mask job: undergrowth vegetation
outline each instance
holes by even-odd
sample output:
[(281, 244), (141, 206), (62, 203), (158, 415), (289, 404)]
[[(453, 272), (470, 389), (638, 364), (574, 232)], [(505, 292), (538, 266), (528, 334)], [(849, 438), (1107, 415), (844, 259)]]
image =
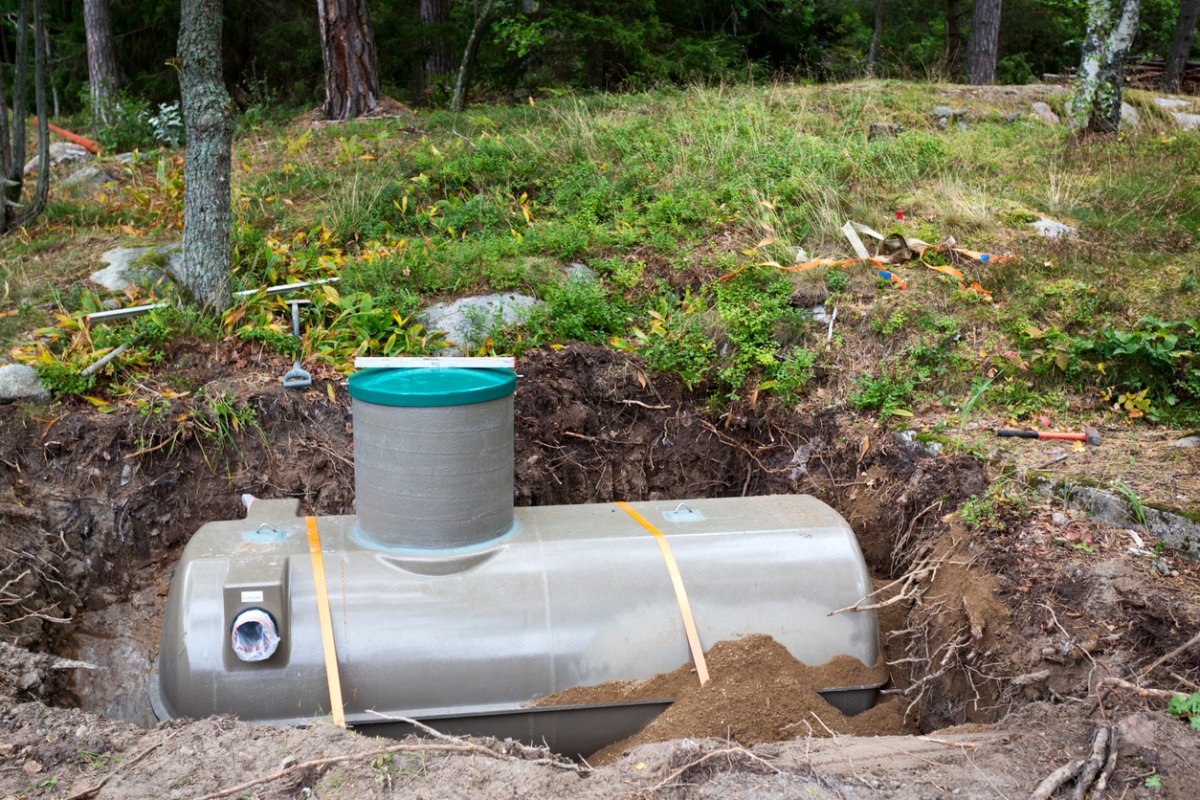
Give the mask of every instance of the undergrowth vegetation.
[[(115, 236), (131, 244), (179, 237), (182, 187), (180, 155), (168, 150), (147, 152), (121, 166), (121, 177), (90, 195), (59, 194), (39, 227), (0, 242), (1, 338), (16, 358), (34, 364), (54, 389), (116, 402), (131, 393), (180, 331), (258, 341), (289, 360), (297, 351), (285, 302), (260, 290), (267, 285), (339, 278), (308, 293), (302, 356), (350, 370), (354, 356), (438, 353), (452, 344), (424, 327), (420, 312), (431, 303), (486, 291), (526, 293), (540, 301), (522, 320), (475, 319), (478, 335), (461, 344), (474, 354), (511, 353), (573, 339), (639, 352), (651, 369), (673, 373), (720, 405), (732, 402), (796, 404), (818, 390), (885, 417), (902, 418), (934, 405), (967, 415), (988, 407), (1016, 420), (1044, 413), (1103, 413), (1183, 424), (1200, 422), (1200, 262), (1194, 242), (1200, 225), (1200, 151), (1195, 134), (1175, 133), (1145, 97), (1132, 96), (1146, 118), (1136, 134), (1079, 143), (1023, 114), (1028, 100), (997, 93), (972, 103), (968, 129), (940, 129), (928, 112), (953, 89), (879, 81), (848, 86), (703, 87), (631, 95), (562, 96), (453, 114), (432, 111), (412, 123), (385, 119), (319, 126), (265, 123), (241, 135), (235, 149), (234, 289), (246, 292), (220, 320), (179, 310), (170, 280), (149, 281), (117, 298), (121, 304), (162, 301), (165, 307), (136, 321), (88, 327), (81, 317), (112, 299), (75, 282)], [(997, 257), (965, 262), (934, 254), (900, 267), (891, 282), (866, 265), (785, 270), (818, 255), (844, 260), (851, 252), (840, 230), (848, 219), (936, 244), (948, 240)], [(1043, 214), (1079, 227), (1077, 240), (1040, 240), (1027, 224)], [(896, 137), (867, 138), (869, 121), (897, 121), (908, 129)], [(91, 376), (83, 368), (123, 343), (129, 350)]]

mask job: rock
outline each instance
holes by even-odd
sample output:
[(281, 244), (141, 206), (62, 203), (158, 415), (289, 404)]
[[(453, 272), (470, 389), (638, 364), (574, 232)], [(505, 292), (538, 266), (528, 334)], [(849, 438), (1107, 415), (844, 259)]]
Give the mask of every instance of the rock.
[(1054, 525), (1061, 527), (1067, 524), (1068, 520), (1068, 517), (1060, 512), (1054, 512), (1052, 515), (1051, 520)]
[(536, 299), (522, 294), (510, 293), (460, 298), (452, 303), (440, 303), (430, 307), (421, 316), (422, 322), (428, 330), (445, 332), (448, 342), (459, 345), (468, 345), (486, 336), (491, 329), (503, 325), (512, 325), (527, 319), (533, 308), (543, 304)]
[(104, 253), (101, 257), (108, 266), (91, 274), (91, 280), (111, 291), (122, 292), (136, 285), (154, 284), (168, 275), (178, 277), (182, 274), (182, 243), (171, 243), (162, 245), (134, 248), (115, 248)]
[(893, 433), (893, 439), (897, 444), (914, 452), (919, 455), (934, 457), (942, 452), (943, 448), (941, 443), (933, 441), (918, 441), (916, 431), (906, 430)]
[(1172, 112), (1171, 114), (1180, 128), (1185, 131), (1193, 131), (1200, 130), (1200, 114), (1185, 113), (1179, 112)]
[(6, 364), (0, 368), (0, 403), (24, 400), (39, 403), (49, 402), (51, 395), (33, 368), (23, 364)]
[(1031, 104), (1031, 108), (1034, 114), (1036, 114), (1043, 123), (1054, 126), (1061, 124), (1061, 119), (1052, 109), (1047, 103), (1039, 101)]
[[(85, 147), (69, 142), (54, 142), (49, 145), (49, 161), (51, 167), (64, 163), (72, 163), (85, 161), (94, 157)], [(24, 165), (24, 174), (28, 175), (38, 167), (38, 160), (36, 156)]]
[[(1066, 497), (1068, 507), (1081, 510), (1092, 517), (1117, 528), (1136, 528), (1143, 523), (1138, 520), (1136, 511), (1128, 501), (1113, 492), (1094, 487), (1045, 480), (1038, 482), (1037, 489), (1044, 495), (1056, 498)], [(1165, 545), (1179, 550), (1183, 556), (1193, 559), (1200, 559), (1200, 523), (1170, 511), (1143, 505), (1141, 511), (1145, 528)]]
[(812, 316), (813, 321), (819, 324), (828, 324), (832, 318), (831, 315), (823, 304), (819, 304), (813, 306), (808, 309)]
[(1118, 734), (1119, 752), (1122, 756), (1129, 757), (1136, 755), (1138, 751), (1152, 751), (1156, 749), (1157, 722), (1150, 713), (1143, 712), (1124, 717), (1117, 724)]
[(567, 279), (569, 283), (596, 283), (598, 280), (593, 270), (586, 265), (580, 262), (574, 262), (569, 265), (567, 272)]
[(95, 164), (88, 164), (73, 171), (61, 181), (61, 187), (72, 189), (82, 194), (88, 194), (102, 187), (106, 183), (112, 179), (108, 172), (100, 166)]
[(1140, 124), (1140, 116), (1136, 109), (1127, 102), (1121, 102), (1121, 124), (1131, 128), (1137, 128)]
[(1015, 122), (1020, 119), (1021, 115), (1019, 112), (1010, 112), (1003, 115), (1003, 120), (1007, 123), (1011, 124)]
[(868, 141), (878, 138), (886, 138), (893, 137), (905, 132), (906, 128), (902, 125), (898, 123), (888, 122), (871, 122), (868, 126)]
[(1036, 233), (1044, 238), (1051, 239), (1072, 239), (1076, 237), (1078, 231), (1075, 227), (1044, 217), (1028, 224), (1034, 229)]
[(931, 115), (936, 117), (943, 118), (949, 117), (954, 118), (964, 117), (967, 113), (965, 109), (955, 109), (948, 106), (940, 105), (931, 109)]
[(1170, 446), (1185, 448), (1200, 448), (1200, 433), (1195, 434), (1191, 434), (1178, 439), (1172, 442)]
[(20, 675), (17, 684), (18, 688), (23, 691), (29, 691), (37, 687), (41, 682), (41, 678), (37, 671), (29, 670)]
[(1191, 101), (1177, 98), (1155, 97), (1154, 101), (1157, 106), (1166, 110), (1170, 110), (1193, 107)]

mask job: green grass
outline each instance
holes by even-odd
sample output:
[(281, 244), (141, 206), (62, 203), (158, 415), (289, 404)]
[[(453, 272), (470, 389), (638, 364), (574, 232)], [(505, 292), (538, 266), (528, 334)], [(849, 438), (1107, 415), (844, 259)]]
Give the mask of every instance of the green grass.
[[(526, 104), (423, 114), (416, 133), (394, 120), (367, 120), (309, 129), (265, 122), (243, 134), (235, 147), (235, 283), (239, 288), (341, 273), (344, 304), (319, 304), (328, 358), (343, 363), (360, 330), (367, 350), (437, 346), (412, 327), (411, 314), (437, 299), (481, 291), (526, 291), (547, 303), (526, 322), (472, 346), (517, 350), (552, 341), (613, 342), (725, 403), (759, 387), (791, 404), (824, 381), (858, 406), (889, 417), (934, 398), (972, 413), (987, 408), (1019, 417), (1064, 406), (1067, 393), (1106, 409), (1109, 392), (1151, 390), (1157, 418), (1178, 423), (1200, 419), (1200, 371), (1186, 331), (1200, 304), (1200, 148), (1195, 134), (1178, 133), (1139, 92), (1129, 98), (1146, 112), (1141, 132), (1079, 143), (1026, 115), (1007, 123), (1006, 111), (1027, 112), (1030, 97), (997, 94), (985, 102), (938, 85), (884, 81), (845, 86), (713, 86), (623, 95), (561, 96)], [(0, 319), (0, 337), (10, 343), (43, 320), (32, 308), (81, 274), (55, 275), (46, 253), (77, 239), (153, 226), (163, 232), (162, 209), (177, 209), (178, 179), (169, 161), (154, 156), (134, 170), (134, 189), (107, 201), (58, 199), (27, 238), (0, 241), (5, 299), (26, 311)], [(911, 288), (900, 292), (863, 267), (789, 274), (755, 264), (792, 264), (800, 247), (811, 256), (846, 257), (850, 252), (839, 230), (848, 218), (893, 231), (897, 209), (907, 212), (903, 232), (935, 242), (954, 236), (965, 247), (1017, 257), (966, 270), (999, 301), (994, 306), (949, 278), (917, 266), (899, 270)], [(1149, 371), (1101, 340), (1104, 331), (1144, 335), (1144, 316), (1177, 326), (1176, 345), (1158, 348)], [(1049, 243), (1032, 235), (1025, 223), (1042, 213), (1080, 227), (1079, 240)], [(281, 339), (282, 306), (239, 321), (242, 334), (270, 342)], [(938, 129), (928, 109), (946, 103), (971, 110), (968, 130)], [(824, 298), (840, 309), (832, 339), (802, 308)], [(907, 132), (868, 142), (866, 128), (871, 121), (899, 121)], [(569, 284), (566, 269), (576, 260), (590, 266), (598, 281)]]

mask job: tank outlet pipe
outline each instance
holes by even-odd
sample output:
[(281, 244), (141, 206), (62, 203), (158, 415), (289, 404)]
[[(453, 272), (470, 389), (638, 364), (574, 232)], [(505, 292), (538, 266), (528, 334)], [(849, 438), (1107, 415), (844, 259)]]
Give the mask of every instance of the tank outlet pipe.
[(231, 646), (236, 656), (243, 662), (256, 662), (268, 660), (276, 651), (281, 641), (277, 625), (272, 615), (266, 610), (259, 608), (249, 608), (239, 613), (234, 619), (231, 626)]

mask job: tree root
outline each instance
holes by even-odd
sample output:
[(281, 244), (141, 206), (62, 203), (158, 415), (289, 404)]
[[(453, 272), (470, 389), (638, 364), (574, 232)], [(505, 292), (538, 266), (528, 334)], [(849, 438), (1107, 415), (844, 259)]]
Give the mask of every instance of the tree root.
[(1092, 732), (1089, 756), (1085, 759), (1081, 758), (1074, 759), (1053, 771), (1043, 779), (1029, 796), (1029, 800), (1048, 800), (1071, 780), (1076, 781), (1072, 800), (1084, 800), (1089, 797), (1100, 798), (1106, 789), (1116, 766), (1118, 753), (1117, 732), (1115, 726), (1104, 723), (1096, 726)]

